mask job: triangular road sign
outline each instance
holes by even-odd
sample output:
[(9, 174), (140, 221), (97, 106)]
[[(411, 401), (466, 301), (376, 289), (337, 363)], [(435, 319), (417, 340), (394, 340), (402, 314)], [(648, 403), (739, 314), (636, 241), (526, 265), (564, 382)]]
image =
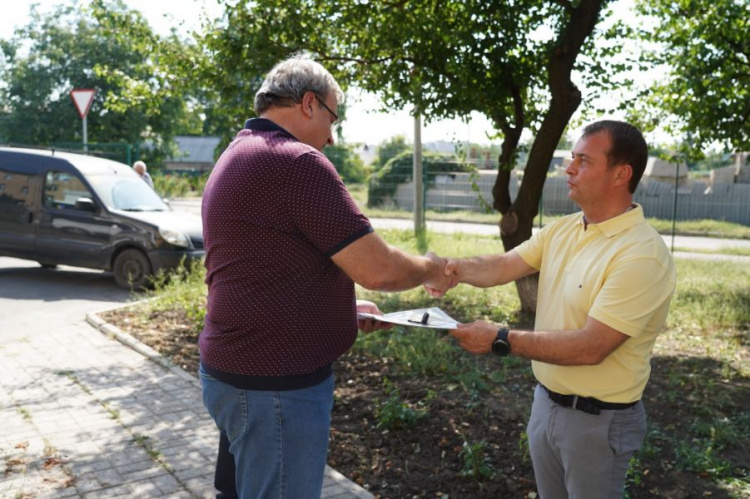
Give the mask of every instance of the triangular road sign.
[(70, 94), (80, 116), (83, 119), (87, 114), (93, 101), (96, 90), (94, 89), (73, 89)]

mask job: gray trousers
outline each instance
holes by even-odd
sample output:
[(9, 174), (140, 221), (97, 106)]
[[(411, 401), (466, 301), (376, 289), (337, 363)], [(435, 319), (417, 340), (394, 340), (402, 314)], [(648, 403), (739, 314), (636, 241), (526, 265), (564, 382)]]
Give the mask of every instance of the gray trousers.
[(646, 413), (642, 402), (624, 410), (602, 410), (599, 415), (591, 415), (578, 410), (563, 407), (551, 401), (543, 388), (537, 385), (527, 431), (531, 456), (540, 499), (563, 499), (622, 498), (630, 458), (642, 445), (646, 432)]

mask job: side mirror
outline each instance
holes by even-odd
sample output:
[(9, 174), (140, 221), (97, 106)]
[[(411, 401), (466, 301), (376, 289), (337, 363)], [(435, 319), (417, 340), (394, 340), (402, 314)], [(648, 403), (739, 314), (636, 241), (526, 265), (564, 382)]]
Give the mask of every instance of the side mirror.
[(92, 213), (96, 211), (96, 205), (92, 199), (88, 198), (78, 198), (74, 206), (75, 210), (92, 212)]

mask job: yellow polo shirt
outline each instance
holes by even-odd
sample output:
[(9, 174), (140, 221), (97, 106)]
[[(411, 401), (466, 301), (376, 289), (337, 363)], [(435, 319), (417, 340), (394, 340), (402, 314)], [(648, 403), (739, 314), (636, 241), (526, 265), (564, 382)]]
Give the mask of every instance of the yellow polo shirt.
[(651, 353), (657, 336), (664, 326), (669, 306), (676, 284), (676, 273), (672, 257), (659, 234), (646, 223), (641, 205), (625, 213), (598, 224), (590, 224), (585, 229), (581, 213), (570, 215), (545, 227), (515, 249), (524, 261), (540, 271), (535, 331), (551, 331), (582, 328), (589, 316), (631, 337), (597, 366), (560, 366), (532, 360), (533, 371), (539, 382), (555, 392), (596, 398), (606, 402), (626, 403), (639, 400), (649, 378)]

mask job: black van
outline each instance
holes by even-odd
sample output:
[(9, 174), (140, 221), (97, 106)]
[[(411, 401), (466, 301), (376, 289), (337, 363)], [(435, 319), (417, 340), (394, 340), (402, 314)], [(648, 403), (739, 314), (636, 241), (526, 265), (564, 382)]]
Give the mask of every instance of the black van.
[(173, 211), (129, 166), (113, 161), (96, 157), (56, 151), (0, 147), (0, 255), (37, 261), (46, 268), (61, 264), (112, 271), (117, 284), (124, 288), (141, 288), (147, 284), (150, 276), (162, 269), (168, 270), (204, 256), (201, 220), (193, 215)]

